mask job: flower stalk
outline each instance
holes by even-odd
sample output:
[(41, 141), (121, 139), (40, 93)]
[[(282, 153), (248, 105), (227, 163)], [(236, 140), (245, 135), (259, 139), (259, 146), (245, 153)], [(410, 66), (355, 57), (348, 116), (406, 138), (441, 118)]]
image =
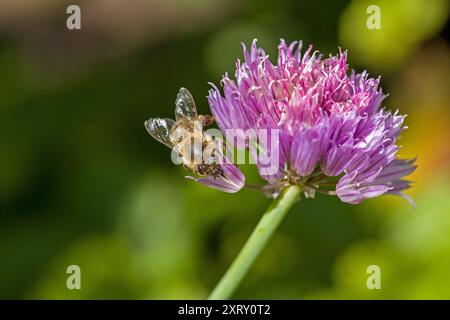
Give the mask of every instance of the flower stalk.
[(257, 258), (266, 246), (271, 237), (292, 206), (299, 198), (302, 190), (299, 185), (293, 185), (286, 188), (283, 192), (271, 205), (261, 218), (256, 227), (234, 261), (214, 289), (208, 298), (210, 300), (224, 300), (230, 298)]

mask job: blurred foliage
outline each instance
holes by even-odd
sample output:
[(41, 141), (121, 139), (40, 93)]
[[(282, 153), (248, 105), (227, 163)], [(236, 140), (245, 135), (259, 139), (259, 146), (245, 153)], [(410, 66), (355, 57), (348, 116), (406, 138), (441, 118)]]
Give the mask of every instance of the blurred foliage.
[[(383, 229), (383, 234), (379, 239), (362, 241), (349, 247), (336, 261), (333, 271), (333, 289), (316, 293), (308, 298), (335, 298), (368, 299), (372, 298), (395, 299), (450, 299), (450, 292), (448, 288), (450, 277), (446, 270), (450, 269), (450, 217), (450, 204), (447, 198), (450, 191), (448, 183), (437, 179), (434, 184), (436, 188), (428, 191), (418, 197), (417, 202), (426, 209), (419, 210), (412, 215), (408, 210), (403, 208), (394, 210), (395, 217), (391, 217), (390, 221)], [(373, 264), (379, 265), (381, 269), (382, 281), (382, 290), (367, 290), (366, 281), (368, 275), (365, 271), (367, 267)]]
[[(201, 113), (208, 113), (206, 98), (209, 81), (217, 83), (224, 72), (232, 74), (236, 57), (242, 58), (240, 41), (248, 44), (255, 36), (274, 60), (279, 37), (288, 41), (303, 39), (305, 45), (312, 44), (326, 55), (341, 46), (348, 50), (352, 67), (377, 75), (382, 70), (390, 71), (383, 76), (383, 90), (392, 94), (385, 102), (389, 106), (410, 114), (407, 123), (411, 128), (404, 133), (402, 156), (419, 156), (414, 188), (410, 191), (418, 206), (414, 211), (404, 200), (389, 196), (370, 200), (358, 206), (340, 203), (337, 199), (319, 195), (313, 200), (303, 200), (294, 207), (236, 295), (236, 298), (450, 298), (450, 147), (442, 140), (449, 136), (449, 88), (450, 87), (448, 40), (442, 30), (448, 15), (448, 1), (379, 1), (383, 29), (370, 31), (365, 27), (367, 1), (173, 1), (166, 7), (150, 1), (154, 9), (131, 9), (133, 2), (119, 2), (132, 11), (151, 17), (164, 8), (159, 28), (155, 22), (146, 37), (140, 30), (127, 50), (105, 42), (105, 53), (89, 45), (96, 42), (95, 25), (83, 26), (83, 39), (66, 30), (63, 18), (66, 10), (61, 6), (59, 16), (41, 13), (46, 10), (36, 9), (36, 20), (41, 22), (25, 33), (13, 32), (18, 24), (12, 16), (0, 25), (0, 298), (99, 299), (100, 298), (170, 299), (170, 298), (205, 298), (241, 247), (270, 201), (251, 189), (232, 195), (214, 191), (183, 178), (187, 172), (171, 163), (169, 150), (154, 141), (144, 132), (143, 121), (152, 116), (172, 116), (175, 94), (181, 85), (191, 89)], [(367, 265), (378, 264), (382, 270), (382, 290), (367, 290)], [(67, 265), (80, 265), (82, 290), (67, 290)], [(133, 19), (112, 18), (110, 39), (125, 37), (118, 30)], [(259, 182), (254, 166), (244, 167), (249, 182)], [(58, 36), (39, 38), (43, 24)], [(126, 28), (126, 38), (146, 19), (137, 19), (133, 28)], [(184, 21), (176, 18), (183, 10), (179, 8), (190, 7)], [(80, 52), (89, 52), (95, 59), (87, 60)]]
[[(448, 18), (449, 2), (445, 0), (428, 1), (424, 0), (381, 0), (376, 2), (368, 0), (353, 0), (341, 15), (339, 23), (340, 29), (340, 38), (345, 48), (349, 49), (355, 60), (362, 64), (384, 70), (396, 67), (412, 54), (423, 41), (432, 38), (444, 25)], [(380, 29), (375, 31), (366, 27), (366, 21), (373, 12), (366, 9), (371, 5), (377, 5), (380, 10)]]

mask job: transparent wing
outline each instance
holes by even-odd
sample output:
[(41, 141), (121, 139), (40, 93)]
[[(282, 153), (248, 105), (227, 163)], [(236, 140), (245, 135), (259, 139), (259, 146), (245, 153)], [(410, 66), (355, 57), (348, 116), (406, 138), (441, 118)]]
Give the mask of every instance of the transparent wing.
[(175, 123), (175, 121), (171, 119), (167, 118), (151, 118), (145, 122), (145, 126), (149, 134), (156, 140), (170, 148), (173, 148), (174, 144), (170, 136), (171, 129)]
[(183, 88), (181, 88), (178, 93), (175, 102), (175, 119), (178, 120), (182, 118), (186, 118), (197, 119), (197, 112), (194, 100), (191, 94), (187, 89)]

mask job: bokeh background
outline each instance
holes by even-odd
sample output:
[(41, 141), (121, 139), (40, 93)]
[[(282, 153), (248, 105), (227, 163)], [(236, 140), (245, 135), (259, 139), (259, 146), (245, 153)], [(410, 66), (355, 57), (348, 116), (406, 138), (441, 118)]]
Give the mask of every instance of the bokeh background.
[[(254, 191), (244, 190), (234, 195), (218, 192), (184, 179), (185, 171), (171, 163), (169, 150), (150, 138), (144, 129), (143, 120), (153, 116), (172, 116), (175, 96), (180, 86), (188, 87), (195, 96), (200, 113), (208, 113), (206, 97), (210, 82), (218, 83), (223, 72), (233, 73), (235, 59), (242, 56), (240, 43), (257, 38), (274, 60), (279, 37), (291, 41), (301, 39), (326, 54), (338, 52), (338, 46), (349, 50), (350, 65), (358, 71), (366, 69), (374, 76), (382, 75), (382, 88), (390, 94), (384, 106), (409, 114), (406, 123), (409, 127), (401, 137), (402, 157), (418, 157), (418, 170), (411, 176), (415, 187), (408, 192), (415, 200), (418, 209), (413, 209), (405, 200), (389, 196), (374, 199), (357, 206), (343, 204), (333, 197), (320, 196), (296, 204), (236, 294), (234, 298), (345, 299), (450, 299), (450, 111), (449, 107), (450, 65), (448, 24), (449, 2), (445, 0), (354, 0), (348, 1), (250, 0), (92, 0), (78, 1), (44, 0), (0, 0), (0, 298), (54, 299), (186, 299), (205, 298), (236, 255), (270, 201)], [(69, 31), (66, 27), (66, 8), (70, 3), (81, 6), (81, 31)], [(381, 30), (366, 29), (367, 8), (372, 3), (381, 7)], [(68, 290), (66, 268), (73, 263), (81, 268), (81, 290)], [(381, 266), (381, 290), (367, 290), (368, 265)], [(245, 170), (249, 181), (258, 182), (255, 168), (248, 166)]]

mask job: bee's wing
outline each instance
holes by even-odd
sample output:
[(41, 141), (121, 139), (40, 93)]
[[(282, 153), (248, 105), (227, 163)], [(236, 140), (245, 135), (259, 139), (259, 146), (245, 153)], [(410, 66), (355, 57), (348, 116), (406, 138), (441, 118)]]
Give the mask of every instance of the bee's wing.
[(171, 129), (175, 123), (175, 121), (171, 119), (167, 118), (151, 118), (145, 122), (145, 127), (150, 135), (156, 140), (170, 148), (174, 148), (174, 143), (170, 136)]
[(190, 92), (186, 88), (181, 88), (178, 93), (175, 102), (175, 119), (178, 120), (182, 118), (190, 118), (196, 120), (198, 116), (195, 103), (193, 98)]

